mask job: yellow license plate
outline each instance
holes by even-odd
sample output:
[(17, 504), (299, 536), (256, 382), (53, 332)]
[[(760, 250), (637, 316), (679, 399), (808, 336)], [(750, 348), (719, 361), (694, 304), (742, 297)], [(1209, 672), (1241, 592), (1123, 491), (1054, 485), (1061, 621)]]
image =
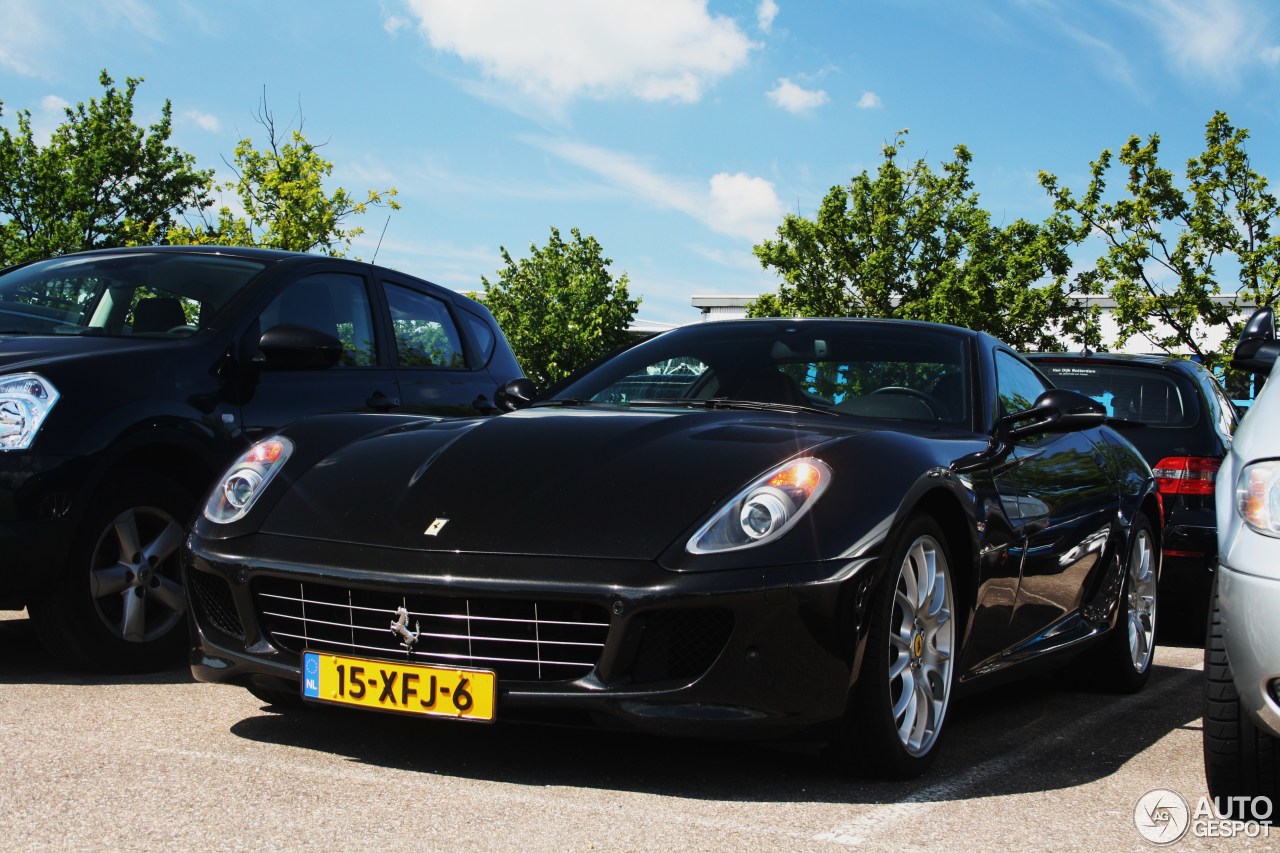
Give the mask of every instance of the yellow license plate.
[(494, 672), (381, 661), (306, 651), (303, 655), (302, 696), (312, 700), (420, 715), (442, 716), (481, 721), (492, 721), (495, 716), (496, 677)]

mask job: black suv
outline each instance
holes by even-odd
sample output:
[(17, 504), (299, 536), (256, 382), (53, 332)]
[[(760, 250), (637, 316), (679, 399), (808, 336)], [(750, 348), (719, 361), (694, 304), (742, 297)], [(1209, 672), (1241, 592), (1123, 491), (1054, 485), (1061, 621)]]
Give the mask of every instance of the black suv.
[(1033, 354), (1027, 356), (1055, 385), (1086, 394), (1107, 406), (1111, 424), (1120, 429), (1153, 468), (1162, 497), (1166, 527), (1163, 539), (1162, 593), (1169, 592), (1163, 611), (1181, 621), (1177, 632), (1202, 637), (1210, 585), (1217, 555), (1214, 488), (1216, 473), (1229, 447), (1238, 419), (1237, 411), (1215, 377), (1203, 365), (1188, 359), (1167, 356), (1096, 353), (1087, 355)]
[(515, 358), (487, 308), (463, 295), (391, 270), (349, 260), (280, 251), (207, 247), (150, 247), (81, 253), (12, 267), (0, 272), (0, 608), (26, 607), (41, 638), (54, 654), (75, 665), (118, 671), (151, 669), (179, 658), (187, 640), (178, 550), (194, 507), (226, 464), (258, 439), (297, 418), (329, 411), (369, 411), (454, 416), (493, 412), (497, 387), (522, 375)]

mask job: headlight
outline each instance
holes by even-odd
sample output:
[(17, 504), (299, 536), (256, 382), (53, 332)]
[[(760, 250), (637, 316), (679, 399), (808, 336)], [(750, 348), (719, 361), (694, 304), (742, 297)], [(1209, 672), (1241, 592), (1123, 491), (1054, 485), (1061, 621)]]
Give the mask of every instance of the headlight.
[(1236, 508), (1242, 518), (1250, 528), (1265, 535), (1280, 538), (1280, 459), (1250, 463), (1241, 470), (1236, 487)]
[(54, 386), (34, 372), (0, 377), (0, 451), (11, 450), (25, 450), (30, 446), (46, 417), (60, 396)]
[(289, 438), (273, 437), (257, 443), (234, 462), (219, 481), (209, 498), (204, 511), (204, 516), (214, 523), (225, 524), (238, 520), (246, 515), (292, 453), (293, 445)]
[(832, 470), (817, 458), (802, 458), (785, 463), (752, 483), (727, 504), (689, 540), (686, 549), (692, 553), (708, 553), (728, 551), (762, 544), (777, 539), (793, 526), (830, 484)]

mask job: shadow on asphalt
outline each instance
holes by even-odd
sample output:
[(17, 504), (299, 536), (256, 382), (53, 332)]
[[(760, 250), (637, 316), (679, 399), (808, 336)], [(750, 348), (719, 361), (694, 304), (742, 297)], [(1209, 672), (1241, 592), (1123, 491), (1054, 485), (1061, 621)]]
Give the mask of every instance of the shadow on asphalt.
[[(947, 801), (1068, 788), (1104, 778), (1172, 731), (1200, 727), (1202, 672), (1157, 663), (1145, 691), (1130, 697), (1091, 692), (1084, 677), (1066, 670), (996, 688), (954, 703), (937, 763), (921, 780), (881, 783), (836, 765), (817, 744), (670, 739), (633, 733), (500, 723), (490, 726), (314, 707), (286, 710), (271, 707), (230, 727), (233, 734), (244, 739), (345, 755), (349, 760), (379, 767), (532, 786), (568, 786), (641, 792), (695, 799), (742, 801), (879, 803)], [(146, 675), (117, 676), (79, 673), (59, 667), (42, 648), (28, 620), (9, 612), (0, 619), (0, 683), (71, 684), (178, 684), (193, 681), (185, 665)], [(228, 697), (239, 689), (227, 686)]]
[(40, 642), (28, 618), (21, 612), (3, 611), (0, 620), (0, 684), (12, 683), (71, 684), (97, 685), (114, 684), (163, 684), (189, 682), (193, 680), (187, 665), (182, 662), (175, 662), (174, 666), (163, 671), (137, 675), (117, 675), (77, 671), (52, 658)]
[(1201, 672), (1157, 665), (1144, 692), (1129, 697), (1092, 693), (1055, 674), (988, 691), (955, 704), (939, 759), (923, 778), (907, 782), (881, 782), (840, 768), (815, 744), (764, 744), (735, 741), (681, 740), (636, 734), (498, 723), (492, 726), (313, 707), (285, 710), (267, 706), (267, 713), (235, 723), (231, 733), (247, 739), (342, 755), (352, 761), (400, 770), (525, 785), (585, 787), (719, 801), (881, 803), (947, 801), (1068, 788), (1104, 778), (1175, 729), (1199, 727)]

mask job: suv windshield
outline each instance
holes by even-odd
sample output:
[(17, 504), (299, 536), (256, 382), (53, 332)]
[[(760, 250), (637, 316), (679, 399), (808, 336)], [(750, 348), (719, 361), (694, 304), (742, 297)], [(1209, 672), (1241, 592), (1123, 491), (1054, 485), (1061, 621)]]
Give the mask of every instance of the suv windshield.
[(1122, 364), (1036, 360), (1036, 365), (1056, 386), (1079, 392), (1107, 406), (1108, 417), (1120, 420), (1138, 422), (1154, 427), (1190, 427), (1199, 420), (1195, 394), (1170, 372), (1160, 369)]
[(234, 294), (265, 268), (265, 264), (249, 259), (203, 254), (177, 254), (156, 252), (57, 258), (19, 267), (0, 275), (0, 334), (85, 334), (121, 336), (182, 337), (202, 329)]
[(807, 321), (803, 323), (749, 321), (738, 323), (712, 323), (672, 331), (628, 350), (598, 366), (553, 394), (551, 400), (638, 406), (670, 404), (713, 408), (745, 403), (822, 409), (831, 413), (900, 420), (969, 424), (971, 416), (968, 351), (963, 338), (922, 327), (853, 321)]

